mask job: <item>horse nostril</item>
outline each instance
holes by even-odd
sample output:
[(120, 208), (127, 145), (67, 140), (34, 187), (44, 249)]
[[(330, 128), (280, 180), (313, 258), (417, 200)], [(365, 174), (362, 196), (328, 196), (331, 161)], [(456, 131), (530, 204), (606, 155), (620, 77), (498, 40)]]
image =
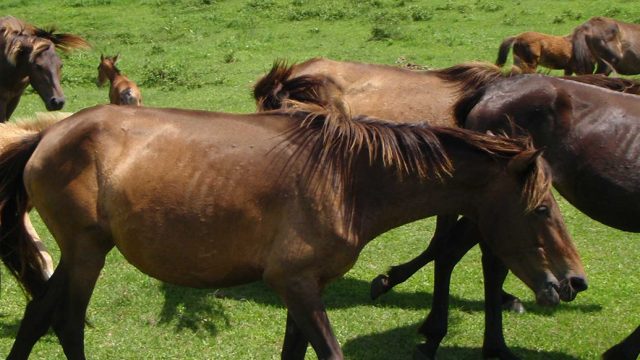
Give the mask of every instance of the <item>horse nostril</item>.
[(575, 276), (570, 278), (570, 283), (572, 288), (577, 292), (579, 292), (587, 290), (588, 286), (587, 282), (585, 278)]
[(56, 98), (54, 97), (49, 100), (50, 109), (53, 110), (59, 110), (63, 108), (65, 103), (65, 102), (64, 98)]

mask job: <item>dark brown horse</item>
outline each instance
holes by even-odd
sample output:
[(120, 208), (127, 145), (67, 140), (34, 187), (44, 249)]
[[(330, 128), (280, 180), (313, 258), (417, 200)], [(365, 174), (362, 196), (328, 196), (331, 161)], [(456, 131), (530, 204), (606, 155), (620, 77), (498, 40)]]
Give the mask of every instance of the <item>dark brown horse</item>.
[(35, 296), (28, 306), (8, 359), (26, 359), (34, 344), (51, 326), (59, 338), (68, 359), (84, 359), (83, 322), (89, 299), (108, 252), (115, 246), (138, 269), (165, 282), (194, 287), (219, 287), (263, 280), (279, 294), (289, 311), (282, 355), (286, 359), (302, 359), (310, 342), (320, 359), (342, 359), (341, 349), (333, 333), (320, 296), (326, 284), (351, 268), (363, 247), (377, 235), (407, 222), (439, 214), (464, 214), (474, 221), (492, 251), (534, 291), (540, 304), (552, 305), (576, 295), (570, 284), (584, 281), (583, 269), (553, 198), (546, 167), (527, 139), (488, 136), (459, 129), (396, 124), (369, 119), (351, 119), (342, 111), (327, 112), (320, 107), (244, 115), (106, 105), (84, 110), (42, 131), (32, 131), (8, 145), (0, 156), (1, 245), (18, 249), (25, 235), (21, 220), (28, 201), (32, 202), (60, 246), (61, 261), (46, 286), (32, 271), (38, 264), (27, 266), (19, 260), (24, 251), (9, 251), (5, 257)]
[(500, 45), (496, 65), (501, 67), (505, 64), (510, 49), (513, 48), (513, 64), (525, 73), (535, 73), (538, 65), (546, 67), (550, 69), (557, 69), (564, 70), (565, 75), (570, 75), (574, 72), (572, 66), (572, 52), (571, 35), (561, 36), (550, 35), (536, 32), (525, 32), (514, 36), (505, 38)]
[[(481, 131), (501, 129), (512, 132), (514, 128), (526, 129), (532, 136), (536, 145), (545, 148), (545, 158), (551, 166), (555, 188), (572, 204), (590, 217), (606, 225), (626, 231), (640, 232), (640, 128), (640, 98), (552, 78), (539, 76), (531, 76), (500, 80), (482, 89), (465, 94), (457, 105), (457, 113), (463, 127)], [(640, 353), (640, 327), (626, 340), (606, 353), (605, 359), (636, 359)]]
[(594, 17), (574, 29), (572, 38), (575, 67), (577, 73), (586, 74), (593, 73), (596, 62), (597, 66), (596, 73), (608, 74), (614, 71), (620, 74), (632, 75), (640, 73), (640, 25), (622, 22), (614, 19), (603, 17)]
[(142, 105), (142, 95), (137, 85), (132, 81), (120, 72), (120, 70), (115, 66), (119, 59), (119, 55), (111, 56), (106, 56), (101, 55), (100, 62), (98, 69), (98, 77), (96, 83), (100, 88), (108, 79), (110, 83), (109, 99), (111, 104), (120, 105), (134, 105), (138, 106)]
[[(409, 104), (402, 114), (413, 121), (423, 120), (453, 126), (461, 126), (455, 119), (452, 98), (459, 98), (462, 90), (472, 91), (492, 82), (505, 81), (510, 77), (500, 74), (496, 67), (463, 65), (441, 70), (422, 72), (413, 72), (386, 66), (339, 62), (322, 59), (314, 59), (288, 68), (277, 63), (271, 71), (257, 83), (254, 94), (259, 108), (274, 108), (284, 99), (289, 98), (318, 103), (331, 102), (332, 98), (342, 96), (356, 113), (362, 112), (375, 114), (386, 111), (393, 115), (385, 106)], [(417, 258), (408, 263), (393, 267), (387, 275), (377, 278), (372, 285), (372, 295), (376, 297), (405, 280), (429, 261), (436, 260), (436, 275), (432, 311), (420, 331), (427, 336), (427, 344), (420, 349), (429, 357), (433, 357), (440, 342), (446, 333), (447, 321), (446, 313), (450, 273), (457, 262), (478, 240), (466, 221), (459, 221), (454, 217), (438, 217), (436, 232), (429, 248)], [(496, 276), (499, 280), (489, 279), (484, 283), (492, 286), (493, 290), (487, 289), (487, 306), (493, 309), (488, 316), (485, 334), (489, 339), (482, 351), (488, 356), (496, 355), (506, 359), (511, 356), (503, 342), (501, 325), (498, 331), (494, 331), (500, 322), (495, 302), (500, 302), (501, 298), (491, 293), (499, 294), (506, 273), (504, 267), (496, 265), (484, 271)], [(589, 89), (596, 87), (577, 84), (583, 82), (616, 90), (637, 93), (639, 85), (633, 81), (592, 75), (563, 78), (576, 82), (575, 87)], [(381, 96), (387, 89), (389, 98), (384, 101), (358, 102), (371, 92), (374, 99)], [(503, 293), (501, 300), (518, 309), (522, 307), (511, 294)], [(460, 244), (443, 251), (440, 243), (446, 239), (453, 242), (452, 237)], [(577, 162), (566, 164), (566, 169), (576, 168)], [(556, 178), (556, 184), (573, 179)], [(521, 124), (524, 130), (529, 130), (526, 124)], [(403, 121), (399, 117), (391, 117), (397, 121)], [(426, 88), (421, 93), (420, 84)], [(565, 139), (557, 138), (559, 144)], [(561, 84), (567, 81), (555, 80)], [(483, 262), (484, 267), (491, 264)], [(457, 115), (463, 119), (466, 115)], [(601, 90), (604, 94), (610, 91)], [(482, 95), (474, 92), (475, 96)]]
[(60, 81), (62, 63), (55, 50), (60, 49), (66, 51), (76, 48), (85, 48), (90, 47), (86, 41), (76, 35), (54, 33), (54, 30), (44, 30), (33, 26), (13, 17), (0, 17), (0, 123), (8, 120), (17, 106), (26, 87), (30, 84), (40, 96), (48, 110), (60, 110), (64, 105), (65, 100)]

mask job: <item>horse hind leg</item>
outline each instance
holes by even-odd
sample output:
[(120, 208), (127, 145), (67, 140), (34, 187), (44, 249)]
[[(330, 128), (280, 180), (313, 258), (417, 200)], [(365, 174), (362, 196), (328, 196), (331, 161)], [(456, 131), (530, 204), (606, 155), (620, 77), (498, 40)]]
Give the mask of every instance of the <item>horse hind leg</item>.
[(24, 222), (26, 230), (29, 235), (32, 239), (42, 258), (44, 275), (45, 279), (49, 279), (53, 273), (53, 260), (46, 247), (39, 237), (33, 225), (30, 220), (29, 214), (25, 212), (24, 217)]
[(63, 290), (66, 286), (67, 277), (63, 266), (59, 266), (51, 277), (47, 283), (45, 292), (40, 296), (31, 300), (27, 305), (15, 340), (7, 359), (17, 360), (18, 359), (28, 359), (30, 352), (37, 341), (47, 332), (52, 322), (54, 312), (60, 301), (63, 293)]
[(442, 248), (446, 243), (451, 229), (455, 224), (457, 220), (457, 216), (438, 216), (434, 235), (429, 244), (426, 250), (415, 258), (406, 263), (391, 267), (387, 274), (382, 274), (372, 280), (370, 287), (370, 296), (373, 301), (383, 294), (387, 292), (397, 285), (405, 281), (428, 263), (434, 260), (436, 254), (440, 252)]

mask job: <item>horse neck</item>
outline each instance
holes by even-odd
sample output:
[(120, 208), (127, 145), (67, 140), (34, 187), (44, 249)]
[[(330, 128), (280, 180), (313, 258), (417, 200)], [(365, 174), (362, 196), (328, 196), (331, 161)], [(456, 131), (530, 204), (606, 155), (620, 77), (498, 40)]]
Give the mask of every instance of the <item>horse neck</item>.
[(354, 211), (356, 215), (355, 221), (362, 239), (371, 239), (384, 232), (407, 223), (435, 215), (458, 214), (476, 218), (477, 201), (481, 199), (487, 183), (494, 178), (500, 170), (500, 161), (491, 160), (488, 156), (474, 151), (448, 151), (455, 170), (452, 176), (441, 180), (436, 178), (422, 179), (413, 173), (400, 178), (394, 169), (375, 167), (361, 170), (354, 178), (356, 179), (351, 196), (357, 200)]
[(115, 65), (108, 65), (110, 66), (105, 66), (103, 67), (105, 74), (109, 80), (112, 85), (117, 79), (120, 75), (120, 72)]

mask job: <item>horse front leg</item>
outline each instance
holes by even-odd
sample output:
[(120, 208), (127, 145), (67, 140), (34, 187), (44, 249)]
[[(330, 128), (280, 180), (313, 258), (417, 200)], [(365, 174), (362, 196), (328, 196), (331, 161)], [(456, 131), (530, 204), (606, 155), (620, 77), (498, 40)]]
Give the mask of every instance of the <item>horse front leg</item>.
[(381, 274), (372, 281), (370, 287), (370, 294), (373, 301), (383, 294), (389, 291), (395, 286), (405, 281), (420, 269), (433, 260), (447, 242), (450, 232), (457, 220), (457, 215), (439, 216), (437, 218), (435, 233), (426, 250), (415, 258), (406, 263), (391, 267), (387, 274)]
[(487, 246), (481, 243), (483, 272), (484, 280), (485, 306), (485, 327), (483, 349), (483, 358), (498, 358), (504, 360), (508, 360), (519, 359), (508, 348), (505, 342), (503, 334), (502, 315), (502, 304), (503, 294), (502, 287), (508, 273), (506, 266), (489, 250)]
[(448, 325), (448, 313), (450, 281), (453, 270), (462, 257), (479, 241), (480, 235), (475, 224), (466, 218), (461, 218), (455, 225), (451, 232), (447, 243), (447, 247), (442, 249), (437, 255), (435, 261), (434, 290), (431, 310), (425, 321), (418, 331), (426, 337), (425, 343), (417, 346), (413, 354), (414, 359), (435, 359), (436, 352), (442, 340), (446, 336)]
[(287, 314), (287, 318), (284, 342), (282, 350), (281, 358), (294, 360), (299, 359), (304, 359), (308, 345), (308, 341), (301, 330), (294, 321), (290, 312), (288, 310)]
[(286, 334), (281, 355), (282, 359), (303, 359), (306, 351), (307, 342), (311, 344), (319, 360), (334, 360), (343, 359), (343, 354), (339, 344), (332, 330), (321, 296), (322, 287), (317, 279), (309, 275), (299, 275), (299, 272), (290, 272), (286, 273), (278, 272), (267, 272), (264, 279), (282, 298), (288, 310)]
[(631, 334), (621, 342), (608, 350), (602, 355), (603, 360), (633, 360), (637, 359), (640, 355), (640, 326), (638, 326), (632, 334)]

